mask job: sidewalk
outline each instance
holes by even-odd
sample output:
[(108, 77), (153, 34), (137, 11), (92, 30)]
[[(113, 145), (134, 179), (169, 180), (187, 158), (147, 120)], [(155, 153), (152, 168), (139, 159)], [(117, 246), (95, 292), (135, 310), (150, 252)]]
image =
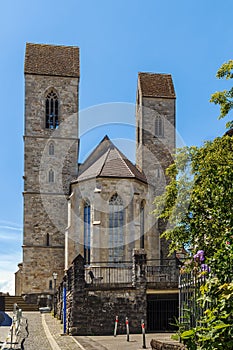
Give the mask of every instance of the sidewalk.
[[(24, 345), (26, 350), (33, 350), (37, 349), (50, 350), (137, 350), (142, 349), (142, 334), (130, 335), (129, 342), (127, 342), (126, 335), (118, 335), (117, 337), (111, 336), (71, 336), (63, 335), (63, 325), (49, 313), (41, 314), (38, 312), (26, 312), (22, 315), (28, 319), (29, 336), (26, 340)], [(171, 334), (166, 333), (164, 334), (146, 334), (146, 348), (151, 349), (150, 344), (151, 338), (168, 342), (175, 344), (179, 343), (171, 340)]]
[[(8, 326), (0, 326), (0, 341), (3, 342), (6, 340), (10, 330), (10, 327)], [(1, 343), (0, 345), (1, 347)]]
[[(79, 336), (73, 337), (78, 340), (79, 344), (84, 347), (80, 349), (91, 350), (91, 349), (106, 350), (139, 350), (143, 348), (142, 338), (142, 334), (134, 334), (130, 336), (128, 343), (126, 339), (126, 335), (119, 335), (115, 338), (112, 336), (93, 336), (83, 337)], [(171, 334), (146, 334), (146, 349), (151, 349), (150, 343), (151, 339), (157, 339), (155, 340), (165, 341), (171, 344), (180, 344), (177, 342), (171, 340)]]
[[(126, 335), (118, 335), (117, 337), (111, 336), (61, 336), (62, 332), (62, 326), (59, 321), (55, 319), (49, 314), (42, 315), (45, 320), (49, 330), (55, 340), (61, 349), (80, 350), (137, 350), (142, 349), (142, 334), (134, 334), (129, 336), (129, 341), (128, 343)], [(146, 348), (151, 350), (150, 343), (151, 339), (156, 339), (161, 341), (165, 341), (174, 344), (180, 344), (176, 341), (171, 340), (171, 333), (157, 333), (153, 334), (146, 334)]]

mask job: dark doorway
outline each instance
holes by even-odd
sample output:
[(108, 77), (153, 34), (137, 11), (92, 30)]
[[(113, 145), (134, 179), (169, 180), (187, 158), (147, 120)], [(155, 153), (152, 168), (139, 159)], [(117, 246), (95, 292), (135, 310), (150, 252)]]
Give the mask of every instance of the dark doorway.
[(175, 319), (178, 319), (178, 313), (179, 299), (178, 294), (173, 294), (152, 294), (147, 296), (147, 330), (150, 332), (158, 331), (159, 332), (164, 332), (175, 331), (176, 329), (175, 323)]

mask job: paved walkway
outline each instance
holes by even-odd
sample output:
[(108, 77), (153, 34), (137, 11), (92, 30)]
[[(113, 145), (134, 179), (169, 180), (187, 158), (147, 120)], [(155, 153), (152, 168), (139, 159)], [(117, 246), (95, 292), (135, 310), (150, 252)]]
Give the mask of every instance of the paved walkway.
[[(117, 337), (109, 336), (72, 336), (62, 335), (63, 331), (62, 324), (56, 319), (52, 317), (49, 313), (45, 314), (41, 314), (38, 312), (26, 312), (22, 314), (28, 319), (29, 329), (29, 335), (24, 344), (25, 350), (33, 350), (37, 349), (46, 350), (137, 350), (142, 349), (142, 335), (130, 335), (129, 342), (127, 342), (126, 335), (118, 335)], [(146, 334), (146, 343), (147, 349), (150, 349), (150, 342), (152, 338), (173, 343), (178, 343), (170, 340), (171, 334)], [(3, 340), (1, 334), (1, 326), (0, 329), (0, 340)], [(6, 334), (6, 329), (4, 326)]]

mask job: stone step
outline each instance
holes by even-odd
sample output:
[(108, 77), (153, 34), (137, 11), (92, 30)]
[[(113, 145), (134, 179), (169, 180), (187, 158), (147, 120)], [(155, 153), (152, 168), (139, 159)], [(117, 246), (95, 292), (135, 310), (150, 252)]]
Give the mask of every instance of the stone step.
[(23, 312), (32, 311), (38, 311), (38, 305), (36, 304), (30, 304), (26, 303), (22, 297), (20, 296), (6, 296), (5, 299), (5, 311), (13, 311), (14, 305), (16, 302), (18, 306)]

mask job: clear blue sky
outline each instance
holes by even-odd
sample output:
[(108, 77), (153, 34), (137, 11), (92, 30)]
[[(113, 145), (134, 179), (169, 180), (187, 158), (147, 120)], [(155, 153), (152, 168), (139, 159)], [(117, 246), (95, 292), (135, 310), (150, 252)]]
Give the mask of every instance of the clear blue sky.
[[(25, 47), (26, 42), (80, 46), (81, 55), (80, 110), (111, 102), (135, 103), (137, 72), (142, 71), (172, 74), (177, 96), (177, 125), (178, 131), (187, 145), (199, 145), (205, 140), (223, 134), (225, 121), (217, 121), (218, 108), (208, 102), (211, 94), (217, 90), (222, 90), (231, 86), (224, 81), (219, 81), (214, 77), (218, 68), (223, 62), (233, 58), (233, 29), (232, 22), (233, 4), (232, 0), (217, 1), (213, 0), (197, 0), (193, 1), (181, 0), (116, 0), (72, 0), (51, 2), (43, 0), (34, 1), (24, 0), (8, 0), (0, 2), (0, 42), (1, 46), (0, 65), (0, 95), (1, 101), (0, 158), (1, 162), (0, 183), (0, 291), (13, 291), (13, 274), (17, 269), (17, 263), (21, 261), (22, 227), (23, 154), (24, 112), (24, 81), (23, 70)], [(85, 129), (85, 117), (80, 121)], [(106, 133), (103, 127), (100, 138)]]

